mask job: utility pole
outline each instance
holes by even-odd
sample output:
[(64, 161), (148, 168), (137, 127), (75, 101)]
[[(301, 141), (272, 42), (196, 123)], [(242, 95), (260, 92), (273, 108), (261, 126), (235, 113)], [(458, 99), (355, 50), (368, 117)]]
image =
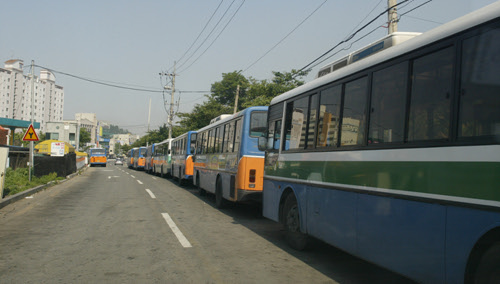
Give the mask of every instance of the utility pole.
[(173, 129), (174, 109), (174, 101), (175, 83), (175, 79), (176, 73), (175, 75), (176, 66), (176, 62), (174, 62), (174, 68), (173, 73), (160, 73), (160, 75), (163, 75), (172, 77), (172, 85), (171, 87), (166, 85), (164, 88), (166, 90), (171, 90), (171, 96), (170, 109), (168, 119), (169, 134), (168, 138), (171, 139), (172, 137)]
[(238, 111), (237, 110), (239, 95), (240, 86), (238, 83), (237, 87), (235, 101), (234, 110), (233, 114), (234, 114)]
[(393, 34), (391, 33), (397, 32), (397, 22), (398, 24), (397, 8), (394, 6), (397, 5), (397, 0), (388, 0), (388, 8), (390, 8), (388, 12), (388, 34)]

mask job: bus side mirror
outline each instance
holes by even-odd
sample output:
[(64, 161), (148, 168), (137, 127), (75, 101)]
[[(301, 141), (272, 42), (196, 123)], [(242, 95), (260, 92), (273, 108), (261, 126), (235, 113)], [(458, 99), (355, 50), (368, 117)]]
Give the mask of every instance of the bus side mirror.
[(258, 149), (261, 151), (265, 151), (267, 148), (267, 138), (265, 137), (259, 137), (258, 140)]

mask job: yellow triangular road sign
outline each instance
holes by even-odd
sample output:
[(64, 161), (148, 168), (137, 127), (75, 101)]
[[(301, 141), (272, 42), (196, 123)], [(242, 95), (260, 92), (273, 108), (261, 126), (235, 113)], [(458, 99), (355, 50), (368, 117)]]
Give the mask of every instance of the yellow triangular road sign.
[(28, 129), (23, 138), (23, 141), (39, 141), (39, 139), (34, 129), (32, 124), (31, 123)]

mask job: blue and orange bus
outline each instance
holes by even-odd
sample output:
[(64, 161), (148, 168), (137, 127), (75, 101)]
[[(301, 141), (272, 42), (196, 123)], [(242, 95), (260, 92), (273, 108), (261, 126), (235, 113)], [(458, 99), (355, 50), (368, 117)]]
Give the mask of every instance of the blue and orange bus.
[(89, 164), (91, 167), (99, 165), (102, 166), (106, 167), (107, 163), (106, 150), (102, 148), (91, 148), (89, 151), (89, 160), (90, 158)]
[(133, 153), (133, 168), (137, 170), (144, 170), (146, 162), (146, 158), (145, 156), (147, 149), (145, 146), (141, 146), (143, 147), (138, 147)]
[[(500, 1), (397, 45), (360, 60), (347, 62), (339, 69), (274, 98), (270, 104), (266, 136), (259, 141), (260, 148), (266, 148), (263, 200), (263, 216), (285, 225), (287, 243), (298, 250), (306, 247), (308, 235), (320, 239), (349, 253), (422, 283), (498, 283), (500, 267), (500, 76)], [(369, 47), (358, 54), (367, 55)]]
[(194, 149), (196, 141), (197, 133), (196, 131), (189, 131), (177, 137), (172, 139), (171, 144), (171, 170), (170, 172), (172, 177), (178, 180), (179, 184), (182, 185), (186, 181), (192, 180), (193, 172), (193, 157)]
[(144, 171), (148, 173), (153, 173), (153, 167), (154, 155), (155, 143), (152, 144), (146, 147), (145, 158), (145, 162)]
[(169, 177), (171, 172), (171, 139), (167, 139), (161, 142), (153, 144), (154, 153), (153, 151), (152, 163), (153, 173), (162, 177)]
[(217, 208), (225, 207), (227, 201), (239, 202), (253, 200), (261, 201), (264, 160), (264, 152), (258, 149), (258, 139), (266, 128), (267, 107), (261, 106), (259, 107), (251, 107), (237, 113), (224, 118), (198, 130), (194, 168), (194, 183), (198, 188), (201, 195), (206, 191), (215, 194)]
[(126, 159), (127, 165), (129, 168), (133, 168), (134, 162), (134, 153), (140, 148), (136, 147), (131, 149), (126, 153)]

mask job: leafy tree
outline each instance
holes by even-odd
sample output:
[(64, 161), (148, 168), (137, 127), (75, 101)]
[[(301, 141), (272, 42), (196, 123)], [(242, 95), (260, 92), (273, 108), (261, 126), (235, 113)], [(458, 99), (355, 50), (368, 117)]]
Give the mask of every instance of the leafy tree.
[(210, 120), (222, 114), (229, 114), (233, 112), (233, 107), (221, 104), (217, 100), (210, 96), (205, 96), (209, 99), (202, 104), (196, 104), (191, 113), (179, 113), (178, 115), (181, 119), (179, 123), (181, 128), (185, 130), (194, 130), (199, 129), (209, 124)]
[(90, 142), (91, 140), (91, 136), (89, 132), (85, 129), (84, 128), (80, 128), (80, 133), (79, 140), (80, 138), (79, 144), (80, 148), (82, 148), (86, 145), (85, 144)]
[(222, 76), (223, 79), (219, 82), (213, 83), (211, 89), (212, 94), (209, 96), (213, 99), (224, 106), (230, 107), (234, 107), (235, 98), (238, 85), (240, 86), (239, 95), (239, 102), (244, 101), (246, 94), (246, 90), (249, 85), (249, 80), (239, 73), (242, 71), (234, 71), (230, 73), (223, 73)]

